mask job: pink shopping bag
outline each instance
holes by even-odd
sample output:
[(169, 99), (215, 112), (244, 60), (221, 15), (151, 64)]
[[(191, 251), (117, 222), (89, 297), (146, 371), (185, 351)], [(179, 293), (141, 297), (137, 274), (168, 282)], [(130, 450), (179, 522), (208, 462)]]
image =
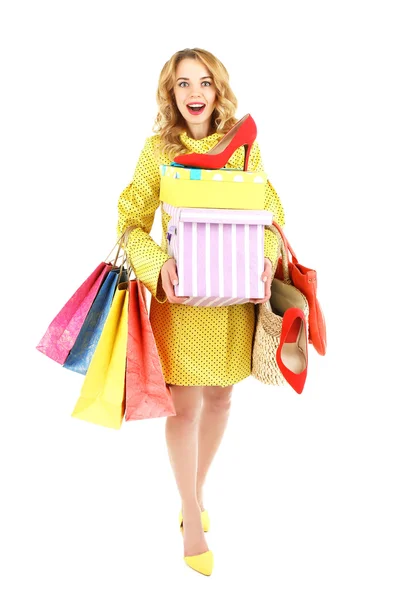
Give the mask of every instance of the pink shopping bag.
[(80, 330), (99, 289), (108, 273), (113, 267), (113, 265), (102, 261), (86, 280), (82, 284), (68, 301), (52, 321), (46, 331), (36, 348), (38, 350), (53, 360), (63, 365), (66, 360), (68, 355), (78, 336)]

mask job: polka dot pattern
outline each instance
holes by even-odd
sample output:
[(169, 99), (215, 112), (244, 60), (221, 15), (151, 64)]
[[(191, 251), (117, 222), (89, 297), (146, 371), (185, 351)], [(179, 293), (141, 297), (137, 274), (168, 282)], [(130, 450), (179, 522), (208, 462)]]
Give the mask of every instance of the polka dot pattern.
[[(162, 265), (168, 259), (166, 235), (170, 216), (162, 210), (162, 240), (160, 246), (149, 236), (159, 203), (160, 175), (159, 165), (172, 162), (162, 152), (158, 153), (160, 140), (158, 135), (153, 135), (145, 140), (131, 183), (121, 193), (118, 203), (117, 235), (120, 236), (127, 227), (133, 225), (138, 226), (129, 236), (127, 252), (135, 273), (151, 293), (150, 320), (161, 363), (165, 381), (171, 384), (188, 386), (207, 385), (227, 386), (246, 378), (251, 374), (251, 359), (253, 335), (255, 324), (255, 305), (251, 303), (221, 307), (196, 307), (169, 303), (162, 288), (160, 273)], [(189, 152), (207, 152), (224, 136), (220, 133), (215, 133), (199, 140), (192, 139), (184, 131), (179, 138)], [(281, 226), (285, 225), (283, 208), (274, 187), (267, 181), (264, 209), (272, 211), (274, 218)], [(265, 230), (264, 246), (265, 254), (274, 265), (277, 258), (278, 240), (272, 232)], [(248, 171), (264, 171), (257, 140), (252, 147), (249, 159)], [(225, 166), (229, 168), (242, 169), (244, 162), (244, 147), (237, 149)]]

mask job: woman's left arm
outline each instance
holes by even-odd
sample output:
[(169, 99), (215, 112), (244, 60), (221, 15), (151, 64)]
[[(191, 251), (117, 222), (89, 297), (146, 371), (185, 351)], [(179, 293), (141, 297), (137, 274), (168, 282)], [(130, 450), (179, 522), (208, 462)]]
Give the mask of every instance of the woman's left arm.
[[(279, 197), (268, 178), (265, 188), (265, 198), (264, 209), (272, 212), (274, 220), (283, 228), (285, 224), (285, 217), (284, 210)], [(278, 256), (279, 240), (275, 234), (270, 230), (265, 227), (264, 242), (264, 256), (270, 260), (272, 265), (272, 272), (275, 272)], [(255, 172), (264, 172), (264, 167), (259, 146), (256, 140), (251, 149), (248, 170)]]

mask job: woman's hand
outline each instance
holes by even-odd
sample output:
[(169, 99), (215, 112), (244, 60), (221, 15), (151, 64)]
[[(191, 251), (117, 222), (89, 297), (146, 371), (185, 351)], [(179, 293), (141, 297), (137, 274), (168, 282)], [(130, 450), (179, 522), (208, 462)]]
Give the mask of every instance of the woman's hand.
[(176, 262), (174, 258), (169, 258), (164, 264), (161, 269), (162, 286), (166, 294), (167, 298), (170, 303), (182, 303), (186, 301), (189, 297), (179, 297), (175, 296), (173, 285), (175, 285), (178, 283), (178, 279), (176, 267)]
[(248, 301), (255, 304), (267, 302), (271, 296), (272, 272), (272, 264), (269, 258), (264, 257), (264, 270), (260, 278), (265, 282), (265, 294), (264, 298), (251, 299)]
[[(166, 294), (168, 301), (172, 303), (183, 303), (190, 297), (179, 297), (175, 296), (173, 285), (178, 284), (178, 279), (176, 267), (176, 262), (174, 258), (169, 258), (164, 264), (161, 270), (162, 286)], [(265, 298), (249, 299), (249, 302), (256, 304), (265, 302), (269, 300), (271, 295), (272, 271), (272, 264), (269, 258), (264, 258), (264, 270), (261, 276), (262, 281), (265, 277)]]

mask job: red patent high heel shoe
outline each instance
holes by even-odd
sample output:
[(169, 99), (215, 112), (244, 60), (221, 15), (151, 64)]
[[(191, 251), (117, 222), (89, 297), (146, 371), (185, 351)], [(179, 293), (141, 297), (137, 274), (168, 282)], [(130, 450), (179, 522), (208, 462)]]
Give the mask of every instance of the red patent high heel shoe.
[(243, 171), (247, 170), (250, 153), (251, 148), (257, 135), (257, 130), (255, 122), (250, 114), (246, 114), (243, 118), (238, 121), (234, 125), (215, 146), (206, 153), (191, 153), (179, 155), (174, 158), (174, 162), (184, 166), (207, 169), (220, 169), (224, 167), (233, 153), (241, 146), (244, 145), (245, 153), (244, 166)]
[(277, 363), (282, 374), (286, 380), (298, 394), (302, 393), (306, 379), (308, 362), (307, 333), (307, 325), (305, 316), (303, 311), (299, 308), (291, 307), (284, 312), (279, 346), (277, 350), (276, 357)]

